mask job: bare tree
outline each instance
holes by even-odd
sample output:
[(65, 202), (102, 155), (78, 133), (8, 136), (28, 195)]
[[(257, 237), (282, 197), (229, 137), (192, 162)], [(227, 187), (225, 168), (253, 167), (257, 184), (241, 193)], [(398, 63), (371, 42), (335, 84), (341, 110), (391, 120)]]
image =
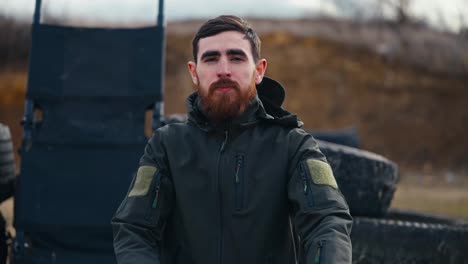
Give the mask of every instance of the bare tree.
[(365, 17), (370, 18), (374, 18), (378, 20), (385, 20), (391, 18), (399, 24), (403, 24), (412, 21), (412, 18), (410, 14), (410, 10), (411, 0), (332, 0), (331, 2), (340, 13), (344, 15), (353, 19), (361, 19)]

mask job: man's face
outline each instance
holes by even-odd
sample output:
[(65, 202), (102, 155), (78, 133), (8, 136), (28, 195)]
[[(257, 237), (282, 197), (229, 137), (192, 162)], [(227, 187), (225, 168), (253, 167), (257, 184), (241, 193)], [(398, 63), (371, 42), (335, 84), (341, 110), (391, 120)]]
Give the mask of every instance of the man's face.
[(189, 71), (191, 75), (193, 83), (201, 98), (201, 102), (205, 112), (209, 117), (215, 121), (221, 121), (235, 117), (244, 111), (246, 106), (255, 95), (256, 91), (255, 85), (260, 83), (266, 70), (266, 60), (262, 59), (256, 62), (253, 59), (250, 43), (242, 33), (235, 31), (226, 31), (213, 36), (200, 39), (198, 46), (197, 63), (193, 62), (188, 63)]

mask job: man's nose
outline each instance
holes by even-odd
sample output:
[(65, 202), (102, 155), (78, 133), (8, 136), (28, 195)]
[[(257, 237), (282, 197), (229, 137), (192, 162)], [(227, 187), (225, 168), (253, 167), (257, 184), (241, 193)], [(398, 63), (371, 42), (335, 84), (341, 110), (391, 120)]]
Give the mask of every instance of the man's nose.
[(227, 59), (220, 59), (218, 63), (217, 72), (218, 77), (221, 78), (226, 77), (230, 77), (231, 75), (231, 68)]

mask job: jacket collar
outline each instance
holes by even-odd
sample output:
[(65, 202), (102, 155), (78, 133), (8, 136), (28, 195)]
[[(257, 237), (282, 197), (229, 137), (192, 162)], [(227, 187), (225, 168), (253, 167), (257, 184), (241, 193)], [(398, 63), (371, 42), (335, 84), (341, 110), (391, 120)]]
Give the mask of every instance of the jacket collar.
[(200, 103), (200, 98), (197, 92), (192, 93), (187, 99), (186, 103), (188, 114), (188, 122), (193, 124), (205, 131), (224, 129), (228, 127), (245, 127), (256, 124), (260, 120), (286, 127), (300, 127), (304, 124), (295, 116), (281, 107), (285, 97), (285, 91), (282, 85), (278, 82), (265, 76), (263, 80), (257, 87), (257, 94), (253, 100), (249, 103), (244, 112), (238, 117), (223, 124), (216, 125), (208, 119), (202, 110)]

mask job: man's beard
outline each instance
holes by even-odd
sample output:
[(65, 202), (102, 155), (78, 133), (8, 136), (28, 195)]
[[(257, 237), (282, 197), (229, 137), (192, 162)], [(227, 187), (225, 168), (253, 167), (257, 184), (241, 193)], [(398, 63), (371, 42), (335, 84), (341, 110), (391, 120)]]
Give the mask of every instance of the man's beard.
[[(214, 83), (209, 87), (208, 92), (204, 92), (200, 87), (196, 86), (200, 96), (202, 109), (209, 119), (215, 122), (221, 122), (235, 118), (244, 112), (248, 104), (256, 96), (256, 88), (255, 81), (253, 78), (247, 91), (241, 91), (239, 84), (229, 79), (220, 79)], [(221, 87), (232, 87), (233, 91), (225, 93), (215, 91)]]

